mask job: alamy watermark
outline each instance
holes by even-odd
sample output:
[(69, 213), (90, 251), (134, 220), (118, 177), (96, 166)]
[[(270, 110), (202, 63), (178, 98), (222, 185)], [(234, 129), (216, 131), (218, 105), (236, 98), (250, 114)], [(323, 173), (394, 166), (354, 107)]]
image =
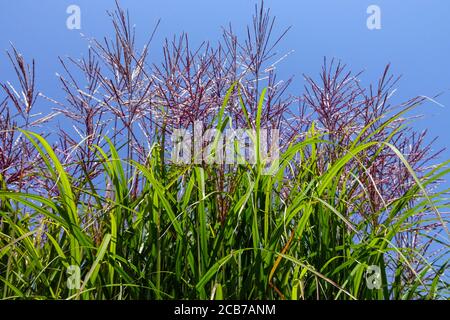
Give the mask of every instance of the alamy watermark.
[(375, 289), (377, 290), (380, 289), (382, 284), (381, 271), (380, 267), (376, 265), (371, 265), (367, 267), (365, 275), (366, 283), (367, 287), (372, 290)]
[(171, 154), (171, 159), (173, 163), (178, 164), (243, 164), (247, 164), (251, 165), (260, 164), (264, 167), (263, 174), (270, 175), (276, 170), (278, 166), (280, 147), (280, 134), (278, 129), (263, 129), (257, 130), (253, 129), (231, 128), (222, 131), (218, 129), (212, 128), (203, 131), (204, 126), (202, 121), (195, 121), (193, 132), (186, 129), (175, 129), (172, 133), (172, 140), (173, 146)]
[(79, 290), (81, 286), (81, 274), (80, 267), (76, 265), (70, 265), (69, 267), (68, 265), (66, 272), (68, 276), (67, 279), (67, 288), (71, 290)]
[(81, 29), (81, 8), (77, 5), (69, 5), (66, 10), (66, 13), (69, 14), (66, 21), (66, 27), (70, 30), (77, 30)]
[(381, 9), (379, 6), (375, 5), (370, 5), (367, 9), (366, 13), (370, 15), (367, 19), (366, 24), (368, 29), (371, 30), (380, 30), (381, 28)]

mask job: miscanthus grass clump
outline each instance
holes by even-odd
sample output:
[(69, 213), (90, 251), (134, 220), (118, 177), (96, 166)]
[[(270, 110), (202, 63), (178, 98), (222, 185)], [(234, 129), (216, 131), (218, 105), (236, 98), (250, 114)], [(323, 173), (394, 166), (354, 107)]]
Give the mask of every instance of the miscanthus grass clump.
[[(7, 299), (431, 299), (448, 298), (448, 192), (438, 185), (448, 173), (448, 161), (439, 163), (425, 132), (419, 134), (409, 126), (409, 111), (428, 101), (419, 97), (401, 104), (391, 104), (392, 89), (397, 82), (386, 67), (377, 84), (366, 87), (343, 64), (325, 61), (319, 78), (305, 77), (307, 85), (300, 97), (288, 94), (290, 81), (278, 81), (275, 66), (279, 60), (274, 49), (286, 32), (274, 36), (274, 20), (261, 5), (241, 41), (231, 28), (224, 28), (221, 43), (214, 47), (206, 43), (192, 49), (186, 35), (164, 42), (162, 63), (152, 62), (148, 44), (139, 49), (127, 14), (119, 7), (110, 14), (114, 30), (113, 39), (91, 40), (87, 56), (81, 59), (62, 58), (59, 78), (66, 100), (58, 101), (40, 92), (35, 81), (35, 62), (29, 64), (14, 47), (8, 55), (18, 80), (1, 84), (0, 109), (0, 298)], [(220, 136), (230, 128), (246, 128), (256, 133), (252, 142), (257, 151), (253, 162), (172, 161), (175, 129), (193, 133), (199, 120), (203, 131), (214, 128), (213, 135), (200, 142), (213, 157), (219, 152)], [(277, 162), (269, 171), (258, 150), (262, 143), (258, 136), (262, 131), (277, 132)], [(53, 112), (40, 118), (34, 117), (36, 105), (53, 103)], [(241, 151), (235, 143), (232, 153)]]

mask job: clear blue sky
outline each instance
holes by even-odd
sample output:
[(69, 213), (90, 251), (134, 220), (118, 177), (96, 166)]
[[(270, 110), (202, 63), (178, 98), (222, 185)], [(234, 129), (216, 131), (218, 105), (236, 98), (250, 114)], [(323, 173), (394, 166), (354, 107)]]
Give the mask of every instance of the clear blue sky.
[[(446, 0), (286, 0), (266, 0), (266, 4), (277, 17), (279, 30), (292, 25), (291, 30), (278, 50), (281, 54), (295, 50), (280, 66), (279, 71), (283, 76), (293, 75), (297, 78), (292, 88), (292, 93), (301, 93), (303, 73), (314, 75), (318, 74), (324, 56), (337, 58), (348, 64), (354, 71), (366, 70), (362, 79), (374, 82), (387, 63), (391, 61), (394, 74), (403, 75), (395, 98), (398, 102), (417, 95), (432, 96), (441, 92), (445, 93), (437, 100), (446, 107), (440, 107), (431, 103), (424, 105), (418, 112), (426, 116), (414, 124), (419, 128), (429, 128), (431, 135), (440, 137), (436, 147), (450, 147), (450, 1)], [(10, 40), (28, 57), (36, 58), (39, 90), (49, 96), (59, 98), (60, 92), (55, 74), (61, 70), (56, 57), (69, 55), (77, 58), (86, 52), (87, 42), (80, 37), (80, 31), (88, 36), (100, 37), (113, 34), (105, 10), (114, 8), (114, 0), (91, 1), (85, 0), (23, 0), (7, 1), (3, 0), (0, 9), (0, 50), (8, 49)], [(250, 22), (256, 0), (145, 0), (121, 0), (121, 5), (129, 10), (137, 29), (138, 38), (143, 44), (157, 21), (161, 17), (161, 26), (152, 44), (154, 60), (160, 56), (163, 38), (186, 31), (195, 45), (205, 40), (216, 42), (221, 31), (220, 26), (231, 22), (237, 32)], [(81, 30), (67, 30), (66, 25), (66, 9), (71, 3), (81, 7)], [(366, 25), (367, 7), (373, 3), (381, 8), (382, 29), (369, 31)], [(0, 57), (0, 82), (13, 78), (11, 69), (2, 51)], [(41, 99), (42, 107), (50, 109), (51, 105)], [(442, 157), (450, 160), (450, 149)]]

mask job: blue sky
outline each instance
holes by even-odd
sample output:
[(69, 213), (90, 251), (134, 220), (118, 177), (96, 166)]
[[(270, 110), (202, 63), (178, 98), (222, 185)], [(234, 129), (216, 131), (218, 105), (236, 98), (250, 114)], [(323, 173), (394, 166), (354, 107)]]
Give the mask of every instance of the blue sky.
[[(299, 94), (303, 85), (302, 74), (318, 75), (324, 56), (340, 59), (355, 71), (365, 70), (363, 80), (375, 82), (386, 64), (390, 62), (394, 73), (402, 76), (395, 98), (397, 102), (419, 95), (433, 96), (443, 91), (438, 100), (444, 107), (429, 102), (416, 111), (425, 117), (414, 124), (419, 129), (428, 128), (432, 136), (440, 136), (436, 148), (450, 146), (450, 38), (450, 0), (340, 0), (266, 0), (266, 4), (277, 18), (278, 31), (292, 25), (291, 30), (278, 48), (280, 54), (295, 50), (279, 67), (280, 76), (295, 75), (295, 81), (291, 93)], [(90, 37), (101, 37), (112, 34), (110, 23), (105, 11), (114, 8), (114, 0), (91, 1), (85, 0), (17, 0), (13, 1), (2, 1), (0, 13), (0, 82), (13, 78), (12, 71), (3, 53), (12, 41), (27, 58), (33, 57), (37, 60), (38, 82), (39, 90), (51, 97), (59, 98), (60, 93), (55, 73), (62, 71), (57, 62), (57, 56), (68, 56), (79, 57), (86, 53), (87, 43), (80, 35), (80, 31)], [(168, 0), (164, 1), (150, 0), (120, 0), (121, 5), (129, 10), (136, 27), (139, 41), (143, 44), (152, 31), (157, 20), (161, 17), (161, 23), (152, 45), (152, 54), (156, 62), (160, 54), (163, 39), (184, 31), (190, 35), (192, 44), (199, 44), (205, 40), (216, 42), (221, 32), (220, 26), (231, 22), (238, 33), (251, 21), (255, 0), (226, 0), (221, 1), (201, 0)], [(81, 30), (67, 30), (66, 25), (66, 8), (73, 3), (81, 8)], [(381, 8), (381, 30), (370, 30), (366, 27), (367, 7), (373, 3)], [(41, 108), (52, 109), (49, 103), (42, 101)], [(442, 157), (450, 160), (450, 149)]]

